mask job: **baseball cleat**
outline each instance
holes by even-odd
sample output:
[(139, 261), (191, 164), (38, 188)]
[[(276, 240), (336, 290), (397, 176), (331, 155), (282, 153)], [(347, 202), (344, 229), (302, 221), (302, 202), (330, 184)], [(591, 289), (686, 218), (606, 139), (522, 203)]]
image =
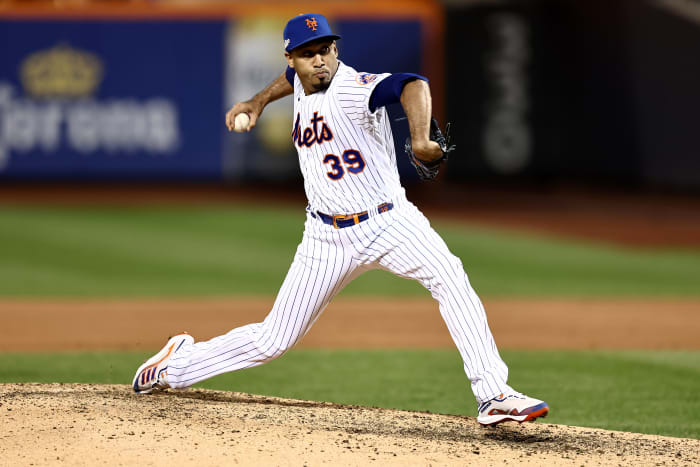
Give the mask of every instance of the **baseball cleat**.
[(136, 393), (148, 394), (155, 390), (162, 390), (168, 388), (167, 377), (167, 368), (170, 357), (184, 345), (189, 345), (194, 343), (193, 337), (186, 333), (182, 333), (169, 339), (165, 346), (156, 354), (139, 367), (133, 380), (133, 388)]
[(480, 405), (477, 420), (481, 425), (494, 425), (506, 421), (516, 421), (520, 423), (534, 420), (540, 417), (545, 417), (549, 411), (548, 405), (543, 401), (529, 397), (520, 393), (515, 392), (507, 395), (502, 394)]

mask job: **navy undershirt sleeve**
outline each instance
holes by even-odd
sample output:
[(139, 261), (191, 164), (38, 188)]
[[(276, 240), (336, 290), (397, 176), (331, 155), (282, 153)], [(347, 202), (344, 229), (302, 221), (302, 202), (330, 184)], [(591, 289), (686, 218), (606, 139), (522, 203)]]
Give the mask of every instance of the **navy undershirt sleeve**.
[(288, 66), (285, 73), (286, 74), (286, 78), (292, 86), (293, 87), (294, 86), (294, 82), (295, 70), (292, 68)]
[(418, 79), (428, 82), (428, 79), (420, 75), (411, 73), (397, 73), (389, 76), (380, 82), (374, 89), (369, 101), (369, 110), (373, 113), (377, 108), (391, 104), (400, 102), (400, 99), (403, 88), (408, 82)]

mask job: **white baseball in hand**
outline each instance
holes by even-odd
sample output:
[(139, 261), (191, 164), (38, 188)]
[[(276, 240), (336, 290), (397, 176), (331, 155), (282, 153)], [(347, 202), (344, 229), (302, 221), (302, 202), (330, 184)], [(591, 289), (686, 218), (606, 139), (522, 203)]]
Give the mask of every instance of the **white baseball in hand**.
[(247, 113), (240, 113), (235, 116), (234, 123), (234, 132), (243, 132), (247, 130), (250, 122), (250, 119)]

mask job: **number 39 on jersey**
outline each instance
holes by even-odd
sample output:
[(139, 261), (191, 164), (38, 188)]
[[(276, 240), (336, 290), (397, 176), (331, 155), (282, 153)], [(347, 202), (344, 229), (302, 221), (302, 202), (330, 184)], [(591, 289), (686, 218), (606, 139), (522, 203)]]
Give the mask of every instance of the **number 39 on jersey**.
[[(360, 152), (354, 149), (346, 149), (340, 157), (334, 154), (326, 154), (323, 160), (324, 164), (329, 164), (331, 169), (327, 174), (328, 177), (333, 180), (340, 180), (345, 175), (346, 171), (352, 174), (359, 174), (365, 169), (366, 164)], [(341, 165), (341, 158), (343, 163)]]

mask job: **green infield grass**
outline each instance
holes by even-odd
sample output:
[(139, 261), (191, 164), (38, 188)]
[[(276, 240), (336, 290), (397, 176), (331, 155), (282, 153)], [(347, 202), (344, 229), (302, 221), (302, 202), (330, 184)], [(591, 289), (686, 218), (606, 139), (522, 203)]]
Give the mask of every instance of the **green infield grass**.
[[(642, 351), (559, 351), (555, 352), (510, 350), (501, 352), (510, 367), (510, 384), (520, 391), (547, 400), (552, 410), (546, 422), (700, 439), (700, 352)], [(316, 350), (296, 349), (279, 359), (262, 366), (218, 376), (196, 386), (201, 387), (301, 399), (475, 416), (476, 405), (462, 370), (461, 361), (455, 350), (388, 350), (384, 351)], [(130, 384), (134, 371), (150, 353), (103, 353), (0, 354), (0, 382), (57, 382)]]
[[(0, 297), (80, 297), (256, 295), (275, 295), (284, 277), (303, 233), (304, 209), (212, 205), (176, 207), (1, 207), (0, 215)], [(491, 296), (700, 296), (700, 250), (637, 249), (446, 222), (434, 224), (454, 253), (461, 258), (473, 285), (480, 294)], [(389, 295), (428, 295), (416, 282), (399, 279), (386, 272), (372, 271), (353, 282), (342, 294)]]

